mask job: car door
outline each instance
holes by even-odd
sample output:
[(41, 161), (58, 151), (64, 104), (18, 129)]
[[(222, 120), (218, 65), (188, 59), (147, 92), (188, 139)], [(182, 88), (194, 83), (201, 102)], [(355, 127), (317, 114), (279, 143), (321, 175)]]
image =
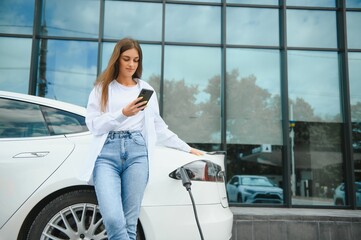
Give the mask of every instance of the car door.
[(66, 139), (64, 135), (50, 136), (47, 125), (39, 106), (35, 104), (7, 99), (0, 98), (0, 199), (0, 228), (11, 216), (31, 195), (59, 166), (67, 158), (74, 148), (73, 144)]

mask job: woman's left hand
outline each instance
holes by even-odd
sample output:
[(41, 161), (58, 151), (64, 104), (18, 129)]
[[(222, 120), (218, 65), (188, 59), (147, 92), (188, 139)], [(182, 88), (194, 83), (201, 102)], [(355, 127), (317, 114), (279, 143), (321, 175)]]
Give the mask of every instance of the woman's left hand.
[(190, 153), (195, 155), (198, 156), (204, 155), (205, 154), (201, 151), (197, 149), (193, 148), (191, 148)]

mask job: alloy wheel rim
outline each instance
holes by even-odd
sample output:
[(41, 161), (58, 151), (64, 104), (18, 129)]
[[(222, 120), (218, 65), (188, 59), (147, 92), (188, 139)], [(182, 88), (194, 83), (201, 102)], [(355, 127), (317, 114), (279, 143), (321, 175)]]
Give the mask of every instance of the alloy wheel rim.
[(98, 205), (87, 203), (79, 203), (67, 207), (63, 209), (53, 216), (51, 219), (46, 225), (42, 233), (41, 240), (58, 240), (62, 239), (93, 240), (103, 240), (107, 239), (107, 237), (105, 229), (99, 209)]

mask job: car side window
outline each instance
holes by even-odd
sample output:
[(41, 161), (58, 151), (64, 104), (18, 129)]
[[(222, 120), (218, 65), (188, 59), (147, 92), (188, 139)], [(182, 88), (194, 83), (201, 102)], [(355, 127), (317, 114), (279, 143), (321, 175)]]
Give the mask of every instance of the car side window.
[(83, 132), (88, 131), (87, 126), (86, 128), (85, 118), (82, 116), (72, 113), (58, 109), (53, 108), (44, 106), (41, 107), (50, 131), (52, 136), (53, 135), (57, 135), (75, 133)]
[(230, 183), (230, 184), (234, 184), (233, 185), (238, 182), (238, 177), (233, 177)]
[(0, 98), (0, 138), (14, 138), (29, 137), (48, 136), (50, 135), (46, 124), (43, 115), (39, 106), (35, 104), (9, 99)]

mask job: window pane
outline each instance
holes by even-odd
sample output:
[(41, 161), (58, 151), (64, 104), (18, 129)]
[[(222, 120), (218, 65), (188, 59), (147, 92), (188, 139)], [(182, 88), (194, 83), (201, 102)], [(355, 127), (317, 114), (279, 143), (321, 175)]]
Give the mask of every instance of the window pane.
[(14, 138), (27, 137), (48, 136), (49, 134), (42, 114), (40, 109), (38, 105), (14, 100), (4, 99), (0, 99), (0, 138)]
[(347, 12), (347, 36), (348, 48), (357, 48), (361, 49), (361, 29), (360, 25), (361, 21), (361, 12)]
[(319, 7), (336, 7), (336, 1), (338, 0), (287, 0), (287, 5), (290, 6), (302, 6)]
[(37, 95), (59, 100), (75, 104), (82, 106), (86, 106), (89, 94), (92, 88), (96, 78), (97, 60), (97, 43), (80, 41), (43, 40), (41, 41), (49, 41), (41, 46), (48, 46), (45, 50), (46, 54), (45, 56), (40, 56), (39, 65), (39, 74)]
[(140, 40), (148, 40), (159, 41), (161, 40), (162, 20), (162, 4), (158, 3), (125, 2), (115, 1), (105, 1), (105, 15), (104, 37), (109, 38), (117, 39), (125, 37), (131, 37)]
[(98, 37), (99, 27), (99, 23), (100, 1), (96, 0), (64, 0), (60, 1), (56, 0), (48, 0), (44, 2), (44, 7), (45, 11), (44, 16), (45, 21), (42, 22), (42, 25), (47, 27), (42, 29), (42, 34), (45, 35), (56, 36), (79, 37)]
[(312, 47), (333, 48), (337, 48), (336, 21), (336, 13), (333, 11), (325, 11), (303, 10), (287, 10), (287, 36), (288, 46), (301, 47)]
[(227, 0), (227, 3), (231, 3), (246, 4), (256, 4), (273, 5), (278, 5), (279, 1), (280, 0)]
[[(210, 3), (208, 2), (215, 3), (219, 3), (223, 0), (192, 0), (192, 2), (201, 2)], [(183, 0), (172, 0), (175, 1), (185, 1)]]
[(230, 44), (258, 45), (264, 45), (279, 46), (279, 23), (278, 10), (272, 9), (243, 8), (229, 7), (227, 10), (227, 43)]
[[(230, 202), (246, 204), (283, 204), (282, 173), (282, 139), (281, 116), (280, 85), (280, 54), (278, 50), (233, 49), (227, 49), (227, 76), (226, 80), (227, 126), (227, 156), (228, 160), (227, 169), (227, 175), (232, 178), (238, 178), (238, 183), (227, 183), (227, 190)], [(254, 183), (264, 182), (260, 186), (250, 185), (250, 181)]]
[(49, 127), (53, 135), (69, 134), (74, 133), (84, 132), (88, 130), (86, 125), (85, 122), (85, 118), (82, 116), (77, 115), (72, 113), (57, 109), (48, 107), (42, 107), (42, 110)]
[(351, 108), (352, 126), (353, 148), (354, 170), (357, 190), (356, 195), (357, 203), (356, 201), (357, 206), (361, 206), (361, 90), (361, 53), (349, 53), (349, 66), (350, 88)]
[(321, 52), (289, 51), (288, 59), (289, 63), (289, 96), (291, 128), (290, 134), (291, 144), (291, 164), (292, 168), (291, 177), (293, 198), (292, 203), (296, 205), (333, 205), (333, 190), (344, 181), (342, 153), (342, 125), (341, 104), (339, 84), (338, 56), (336, 52)]
[(0, 90), (16, 92), (23, 93), (28, 93), (29, 83), (29, 79), (31, 51), (31, 46), (32, 42), (31, 39), (11, 38), (0, 38)]
[(359, 0), (346, 0), (346, 7), (349, 8), (361, 8), (361, 1)]
[(260, 50), (238, 49), (227, 49), (227, 77), (226, 81), (227, 103), (227, 143), (258, 144), (271, 144), (282, 145), (281, 114), (280, 87), (280, 58), (278, 50)]
[(203, 6), (185, 5), (167, 4), (166, 9), (165, 32), (165, 41), (185, 42), (206, 43), (220, 43), (221, 39), (221, 8), (213, 6)]
[(161, 46), (157, 45), (153, 45), (141, 44), (143, 55), (143, 68), (142, 79), (146, 81), (151, 84), (151, 85), (156, 91), (158, 95), (159, 98), (160, 94), (160, 87), (161, 65)]
[[(356, 106), (359, 102), (361, 105), (361, 90), (360, 92), (361, 86), (361, 53), (354, 53), (350, 52), (348, 53), (349, 65), (349, 70), (350, 86), (350, 90), (351, 106)], [(361, 112), (357, 111), (357, 109), (351, 109), (352, 111), (352, 121), (356, 121), (361, 122)]]
[(221, 71), (221, 51), (219, 48), (201, 47), (188, 47), (166, 46), (165, 50), (164, 89), (164, 118), (170, 129), (179, 135), (184, 141), (195, 143), (220, 143), (221, 137), (220, 127), (221, 121), (220, 81)]
[(107, 66), (116, 43), (110, 43), (104, 42), (102, 46), (102, 65), (101, 67), (103, 72), (105, 70)]
[(29, 34), (33, 33), (34, 9), (34, 1), (22, 0), (0, 0), (0, 33), (10, 33)]
[(289, 95), (291, 107), (293, 104), (293, 120), (300, 121), (325, 122), (342, 122), (339, 83), (338, 57), (336, 52), (318, 52), (296, 51), (288, 51), (288, 61), (289, 67), (288, 71), (289, 75)]

